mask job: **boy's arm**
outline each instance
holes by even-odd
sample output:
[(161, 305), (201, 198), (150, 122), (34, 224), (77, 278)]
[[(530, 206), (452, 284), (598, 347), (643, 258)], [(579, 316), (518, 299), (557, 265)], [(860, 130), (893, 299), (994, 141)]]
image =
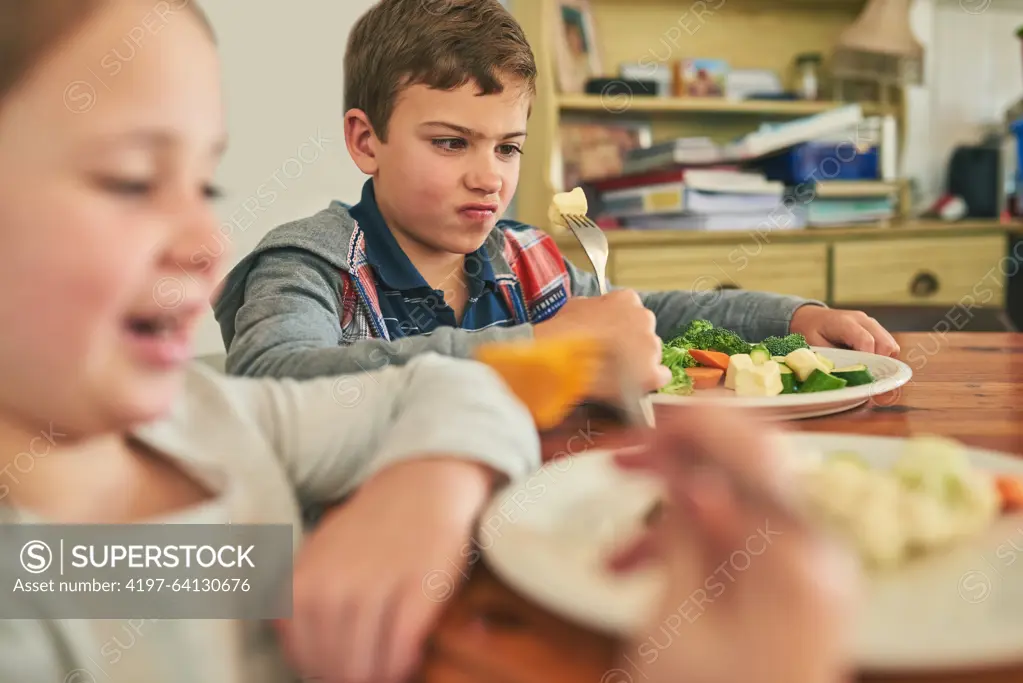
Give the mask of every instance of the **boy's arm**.
[(341, 276), (332, 265), (310, 253), (295, 249), (272, 251), (262, 255), (249, 274), (244, 303), (238, 310), (234, 321), (236, 333), (229, 346), (225, 370), (236, 375), (302, 379), (362, 372), (381, 368), (391, 364), (402, 365), (421, 354), (431, 352), (458, 358), (469, 358), (477, 345), (493, 341), (532, 337), (532, 325), (525, 324), (509, 328), (495, 327), (476, 332), (443, 327), (428, 335), (421, 335), (390, 341), (375, 339), (343, 345), (341, 329)]
[(540, 441), (530, 413), (508, 390), (496, 372), (480, 363), (425, 353), (403, 366), (362, 374), (304, 380), (267, 380), (231, 377), (222, 378), (225, 389), (234, 400), (236, 413), (265, 435), (304, 506), (338, 502), (381, 469), (397, 463), (429, 457), (454, 458), (481, 464), (512, 480), (527, 476), (540, 466)]
[[(732, 330), (745, 339), (760, 340), (770, 336), (788, 334), (792, 314), (803, 305), (826, 305), (821, 302), (790, 296), (738, 290), (722, 290), (700, 291), (679, 290), (663, 292), (641, 292), (640, 296), (645, 307), (655, 313), (657, 334), (664, 338), (681, 325), (695, 319), (705, 319), (717, 326)], [(599, 296), (599, 289), (595, 275), (575, 266), (566, 259), (565, 263), (570, 276), (573, 296)]]

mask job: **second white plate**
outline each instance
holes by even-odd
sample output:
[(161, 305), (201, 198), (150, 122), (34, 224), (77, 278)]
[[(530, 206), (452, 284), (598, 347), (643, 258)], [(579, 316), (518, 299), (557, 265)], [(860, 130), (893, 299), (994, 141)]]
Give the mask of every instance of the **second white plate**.
[[(637, 531), (641, 518), (659, 494), (652, 481), (616, 469), (608, 451), (593, 450), (562, 461), (550, 462), (527, 482), (511, 486), (496, 497), (482, 520), (501, 519), (499, 530), (480, 528), (481, 543), (490, 568), (512, 587), (561, 616), (598, 630), (624, 636), (640, 628), (657, 601), (663, 577), (650, 570), (622, 577), (609, 573), (603, 564), (608, 552)], [(869, 580), (856, 640), (858, 662), (865, 670), (893, 672), (962, 669), (1023, 661), (1023, 516), (1003, 517), (981, 535), (947, 553), (933, 555), (906, 568)], [(792, 443), (801, 451), (856, 451), (875, 466), (888, 466), (903, 450), (905, 439), (831, 434), (791, 434)], [(1023, 459), (995, 452), (969, 449), (969, 457), (977, 468), (1023, 476)]]

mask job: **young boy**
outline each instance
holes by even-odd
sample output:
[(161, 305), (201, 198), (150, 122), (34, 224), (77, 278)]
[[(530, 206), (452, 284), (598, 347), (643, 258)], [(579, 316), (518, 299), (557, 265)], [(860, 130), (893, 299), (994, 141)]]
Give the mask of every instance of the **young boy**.
[(712, 305), (686, 291), (637, 294), (623, 289), (599, 297), (595, 278), (563, 259), (552, 239), (534, 227), (500, 219), (515, 191), (537, 73), (533, 55), (519, 24), (496, 0), (447, 0), (432, 5), (421, 0), (383, 0), (361, 17), (351, 32), (345, 59), (345, 138), (352, 159), (369, 177), (355, 206), (335, 202), (317, 214), (276, 228), (228, 276), (214, 308), (228, 352), (227, 368), (232, 374), (302, 377), (355, 372), (404, 362), (427, 350), (465, 358), (481, 343), (581, 331), (614, 340), (622, 353), (638, 363), (641, 384), (653, 391), (671, 378), (660, 364), (660, 336), (691, 319), (704, 318), (753, 340), (800, 331), (811, 344), (838, 344), (886, 355), (897, 353), (895, 341), (877, 322), (861, 313), (831, 310), (818, 302), (757, 292), (723, 291)]

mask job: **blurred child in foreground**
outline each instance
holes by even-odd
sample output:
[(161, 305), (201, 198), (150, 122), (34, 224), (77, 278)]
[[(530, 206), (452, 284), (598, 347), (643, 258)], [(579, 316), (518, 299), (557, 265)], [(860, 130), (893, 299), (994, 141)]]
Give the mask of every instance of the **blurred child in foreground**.
[[(302, 537), (301, 512), (307, 506), (345, 502), (322, 519), (296, 560), (293, 619), (282, 629), (292, 664), (304, 677), (333, 675), (348, 680), (395, 680), (413, 667), (423, 640), (442, 607), (422, 594), (422, 576), (459, 558), (480, 508), (501, 481), (526, 476), (539, 465), (539, 441), (529, 412), (485, 365), (430, 355), (341, 386), (331, 377), (308, 382), (235, 379), (189, 364), (194, 328), (207, 307), (218, 273), (194, 258), (216, 235), (214, 174), (225, 145), (219, 62), (210, 27), (194, 4), (151, 0), (0, 0), (0, 327), (0, 468), (13, 473), (13, 460), (39, 433), (59, 433), (48, 453), (7, 485), (0, 512), (5, 523), (287, 523)], [(64, 681), (74, 670), (86, 669), (96, 681), (209, 683), (281, 681), (295, 678), (270, 623), (204, 620), (154, 622), (117, 663), (100, 668), (102, 644), (121, 632), (124, 622), (0, 620), (0, 681)], [(141, 46), (100, 84), (92, 75), (138, 26), (153, 27)], [(437, 404), (448, 410), (446, 420), (437, 419)]]

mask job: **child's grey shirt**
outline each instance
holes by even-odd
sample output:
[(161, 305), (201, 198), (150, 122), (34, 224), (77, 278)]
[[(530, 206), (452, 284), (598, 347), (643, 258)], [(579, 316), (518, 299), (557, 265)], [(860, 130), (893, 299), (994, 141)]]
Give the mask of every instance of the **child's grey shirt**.
[[(432, 333), (395, 340), (374, 339), (348, 344), (342, 339), (342, 274), (351, 272), (348, 251), (357, 224), (343, 204), (338, 202), (310, 217), (276, 227), (228, 275), (213, 306), (227, 351), (226, 370), (237, 375), (304, 378), (367, 371), (392, 364), (401, 365), (425, 351), (460, 358), (470, 358), (475, 347), (488, 342), (532, 337), (533, 324), (469, 331), (443, 326)], [(755, 342), (769, 336), (787, 334), (793, 313), (802, 305), (824, 303), (797, 297), (738, 290), (640, 292), (644, 305), (656, 315), (656, 331), (662, 338), (689, 320), (703, 318)], [(598, 296), (596, 277), (566, 261), (573, 296)], [(493, 256), (492, 265), (497, 276), (512, 274), (511, 266), (504, 257), (504, 234), (496, 227), (487, 238), (487, 252)]]

